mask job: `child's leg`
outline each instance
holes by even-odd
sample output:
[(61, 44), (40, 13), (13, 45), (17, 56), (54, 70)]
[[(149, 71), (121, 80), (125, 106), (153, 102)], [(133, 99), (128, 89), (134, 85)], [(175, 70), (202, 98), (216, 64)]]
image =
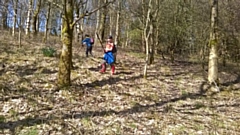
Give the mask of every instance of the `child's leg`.
[(92, 51), (92, 46), (90, 46), (89, 49), (90, 54), (93, 56)]
[(89, 47), (87, 45), (86, 50), (86, 57), (88, 57), (88, 55)]
[(101, 68), (100, 72), (103, 73), (106, 71), (106, 62), (105, 61), (101, 64)]
[(115, 65), (113, 64), (111, 64), (111, 75), (114, 75), (115, 73)]

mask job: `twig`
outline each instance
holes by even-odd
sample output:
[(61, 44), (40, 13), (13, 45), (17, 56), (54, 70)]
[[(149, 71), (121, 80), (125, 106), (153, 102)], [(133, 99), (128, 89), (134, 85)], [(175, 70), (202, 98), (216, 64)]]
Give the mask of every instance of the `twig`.
[(100, 42), (102, 49), (104, 50), (103, 44), (102, 41), (99, 36), (97, 32), (97, 37)]
[(218, 92), (220, 91), (220, 88), (218, 87), (216, 82), (214, 80), (213, 82)]
[(72, 23), (73, 27), (79, 20), (83, 19), (85, 16), (88, 16), (94, 13), (100, 9), (107, 6), (112, 3), (116, 1), (114, 0), (112, 1), (111, 1), (101, 6), (96, 8), (89, 12), (83, 14)]

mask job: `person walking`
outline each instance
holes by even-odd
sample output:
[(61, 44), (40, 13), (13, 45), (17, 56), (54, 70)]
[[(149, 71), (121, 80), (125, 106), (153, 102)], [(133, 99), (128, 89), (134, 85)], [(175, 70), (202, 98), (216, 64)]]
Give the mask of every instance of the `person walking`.
[(110, 65), (111, 67), (111, 75), (114, 75), (115, 73), (114, 57), (113, 52), (112, 52), (114, 48), (114, 45), (112, 41), (112, 36), (109, 36), (108, 40), (107, 38), (106, 46), (104, 50), (104, 54), (103, 58), (104, 60), (101, 65), (101, 69), (100, 71), (101, 73), (105, 73), (106, 71), (106, 64)]
[(88, 54), (92, 55), (93, 57), (92, 52), (92, 44), (93, 46), (92, 40), (88, 34), (87, 35), (86, 33), (85, 38), (82, 42), (83, 45), (86, 45), (86, 57), (88, 57)]

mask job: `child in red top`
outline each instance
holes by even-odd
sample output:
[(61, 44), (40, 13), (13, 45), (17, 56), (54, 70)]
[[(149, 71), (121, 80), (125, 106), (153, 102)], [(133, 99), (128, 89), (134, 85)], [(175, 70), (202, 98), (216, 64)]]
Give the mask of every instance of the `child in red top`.
[(104, 62), (101, 64), (102, 68), (100, 71), (102, 73), (104, 73), (106, 70), (106, 63), (110, 65), (111, 67), (111, 74), (112, 76), (115, 72), (114, 57), (112, 52), (114, 45), (111, 38), (108, 38), (107, 41), (106, 46), (104, 50)]

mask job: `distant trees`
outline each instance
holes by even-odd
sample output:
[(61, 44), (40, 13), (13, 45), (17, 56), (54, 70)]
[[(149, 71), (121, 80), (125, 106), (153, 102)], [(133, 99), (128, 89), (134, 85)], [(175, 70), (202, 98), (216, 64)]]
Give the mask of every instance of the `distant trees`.
[(219, 49), (218, 47), (219, 53), (219, 57), (223, 65), (226, 66), (226, 65), (229, 60), (231, 60), (236, 63), (239, 63), (240, 57), (240, 45), (239, 43), (240, 39), (239, 34), (240, 26), (239, 22), (240, 18), (240, 1), (234, 0), (224, 0), (222, 1), (218, 1), (218, 5), (220, 10), (218, 11), (219, 15), (218, 17), (219, 19), (218, 23), (219, 27), (218, 26), (219, 34)]

